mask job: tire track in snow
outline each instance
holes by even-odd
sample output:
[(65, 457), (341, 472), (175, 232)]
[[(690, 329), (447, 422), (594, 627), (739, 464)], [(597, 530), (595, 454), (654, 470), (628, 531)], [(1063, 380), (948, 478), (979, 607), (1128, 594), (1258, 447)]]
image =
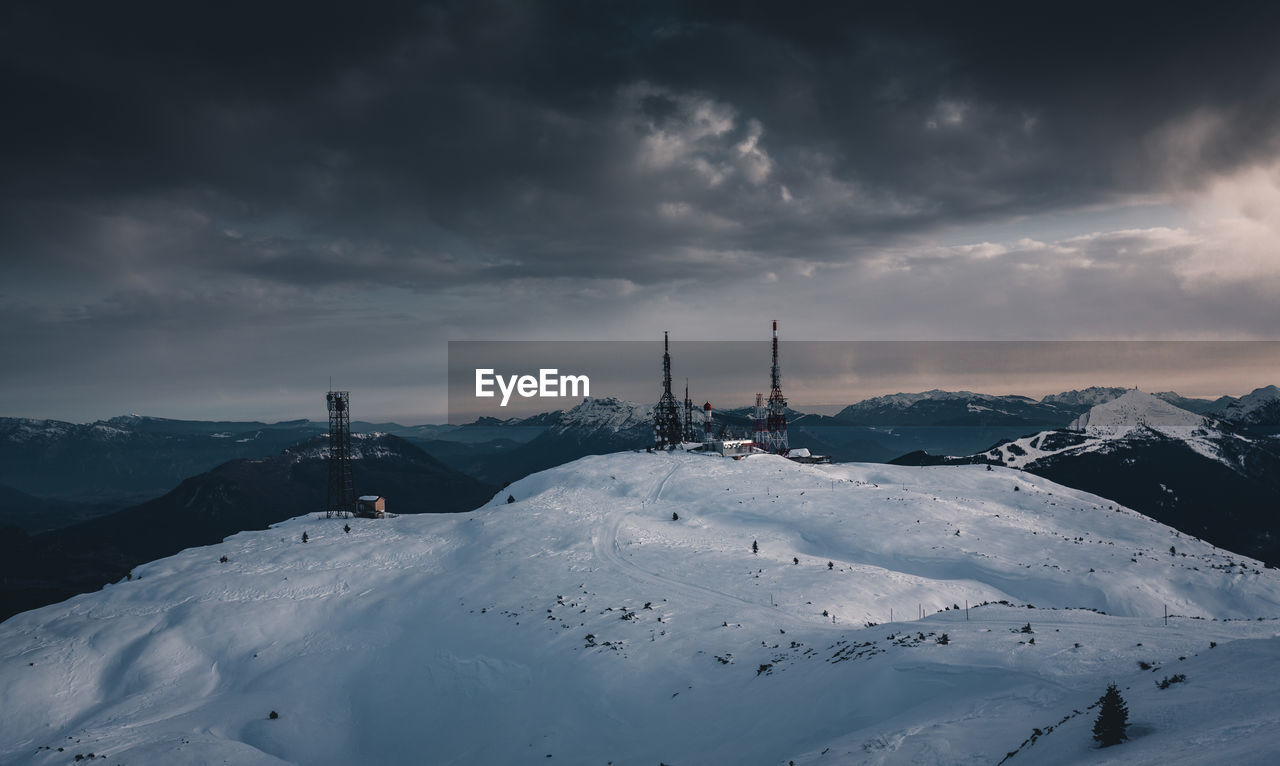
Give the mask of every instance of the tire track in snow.
[(682, 463), (677, 463), (657, 484), (654, 489), (649, 494), (645, 502), (650, 503), (656, 502), (661, 499), (661, 494), (665, 488), (670, 478), (682, 467)]
[[(628, 510), (620, 509), (608, 513), (596, 533), (592, 537), (593, 548), (596, 556), (641, 581), (666, 587), (694, 602), (709, 597), (714, 601), (729, 602), (735, 607), (744, 606), (775, 624), (781, 622), (787, 625), (797, 624), (796, 619), (787, 612), (748, 600), (738, 596), (648, 570), (631, 561), (621, 553), (619, 538), (621, 525)], [(644, 502), (648, 504), (659, 500), (669, 480), (683, 465), (678, 463), (660, 480)]]

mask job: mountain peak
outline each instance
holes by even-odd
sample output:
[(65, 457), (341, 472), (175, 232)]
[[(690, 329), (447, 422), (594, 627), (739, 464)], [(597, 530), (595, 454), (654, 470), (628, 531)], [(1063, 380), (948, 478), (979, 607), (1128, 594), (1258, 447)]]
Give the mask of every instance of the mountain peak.
[(1274, 384), (1254, 390), (1228, 406), (1223, 414), (1224, 419), (1247, 425), (1259, 425), (1280, 423), (1280, 389)]
[(562, 414), (554, 427), (558, 430), (575, 429), (598, 430), (602, 429), (614, 432), (649, 426), (652, 420), (652, 406), (643, 405), (613, 397), (586, 397), (582, 402)]
[(1167, 427), (1198, 427), (1204, 425), (1206, 421), (1204, 417), (1175, 406), (1151, 394), (1133, 389), (1113, 399), (1096, 405), (1072, 422), (1069, 429), (1080, 431), (1117, 431), (1143, 426), (1152, 428)]
[(1044, 396), (1041, 400), (1042, 403), (1073, 407), (1096, 406), (1113, 400), (1125, 394), (1128, 389), (1116, 387), (1091, 386), (1083, 389), (1072, 390)]

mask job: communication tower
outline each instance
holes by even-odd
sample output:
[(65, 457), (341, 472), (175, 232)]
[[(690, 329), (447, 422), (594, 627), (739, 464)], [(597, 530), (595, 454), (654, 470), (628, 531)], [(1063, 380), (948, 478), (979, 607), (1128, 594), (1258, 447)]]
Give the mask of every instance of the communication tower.
[(326, 517), (349, 516), (355, 509), (355, 499), (352, 476), (349, 391), (329, 391), (326, 396), (329, 418), (329, 448)]
[(786, 414), (787, 401), (782, 394), (778, 350), (777, 320), (773, 320), (771, 383), (771, 389), (767, 404), (766, 427), (765, 434), (766, 444), (759, 445), (768, 451), (784, 455), (789, 449), (789, 441)]
[(683, 441), (688, 442), (694, 442), (699, 441), (699, 438), (694, 420), (694, 406), (689, 394), (688, 379), (686, 379), (685, 393), (683, 405)]
[(680, 445), (682, 438), (682, 430), (679, 407), (672, 392), (671, 381), (671, 364), (668, 334), (664, 331), (663, 382), (663, 392), (655, 408), (654, 417), (655, 447), (661, 449), (670, 449)]

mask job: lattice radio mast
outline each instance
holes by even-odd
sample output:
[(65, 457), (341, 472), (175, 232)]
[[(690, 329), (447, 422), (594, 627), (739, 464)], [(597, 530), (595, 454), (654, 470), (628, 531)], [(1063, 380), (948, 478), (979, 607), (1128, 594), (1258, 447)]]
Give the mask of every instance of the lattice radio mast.
[(327, 517), (351, 515), (356, 505), (352, 477), (349, 391), (331, 391), (326, 396), (329, 418), (329, 440), (328, 483), (326, 513)]
[(686, 442), (695, 442), (701, 440), (697, 434), (694, 419), (694, 406), (689, 394), (688, 378), (686, 380), (685, 393), (683, 407), (683, 440)]
[(771, 388), (767, 403), (766, 430), (766, 442), (765, 449), (780, 454), (786, 453), (789, 449), (789, 441), (786, 414), (787, 401), (782, 394), (778, 350), (777, 320), (773, 320)]
[(671, 364), (668, 333), (664, 331), (663, 382), (663, 392), (655, 408), (654, 415), (655, 447), (661, 449), (670, 449), (680, 445), (682, 438), (682, 429), (680, 418), (679, 407), (672, 392), (671, 377)]

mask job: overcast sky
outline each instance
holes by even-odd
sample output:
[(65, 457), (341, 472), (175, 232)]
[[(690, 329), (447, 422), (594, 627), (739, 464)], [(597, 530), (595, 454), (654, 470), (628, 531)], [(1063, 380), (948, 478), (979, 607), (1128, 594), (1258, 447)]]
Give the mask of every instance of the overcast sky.
[[(171, 417), (322, 418), (328, 379), (351, 392), (359, 419), (443, 420), (447, 340), (594, 339), (763, 339), (773, 317), (799, 340), (1277, 339), (1280, 330), (1280, 6), (1273, 4), (979, 4), (476, 2), (449, 4), (218, 3), (196, 11), (181, 3), (6, 3), (0, 11), (0, 258), (3, 415), (86, 420), (130, 411)], [(1280, 380), (1276, 375), (1224, 380), (1218, 393), (1238, 394)]]

